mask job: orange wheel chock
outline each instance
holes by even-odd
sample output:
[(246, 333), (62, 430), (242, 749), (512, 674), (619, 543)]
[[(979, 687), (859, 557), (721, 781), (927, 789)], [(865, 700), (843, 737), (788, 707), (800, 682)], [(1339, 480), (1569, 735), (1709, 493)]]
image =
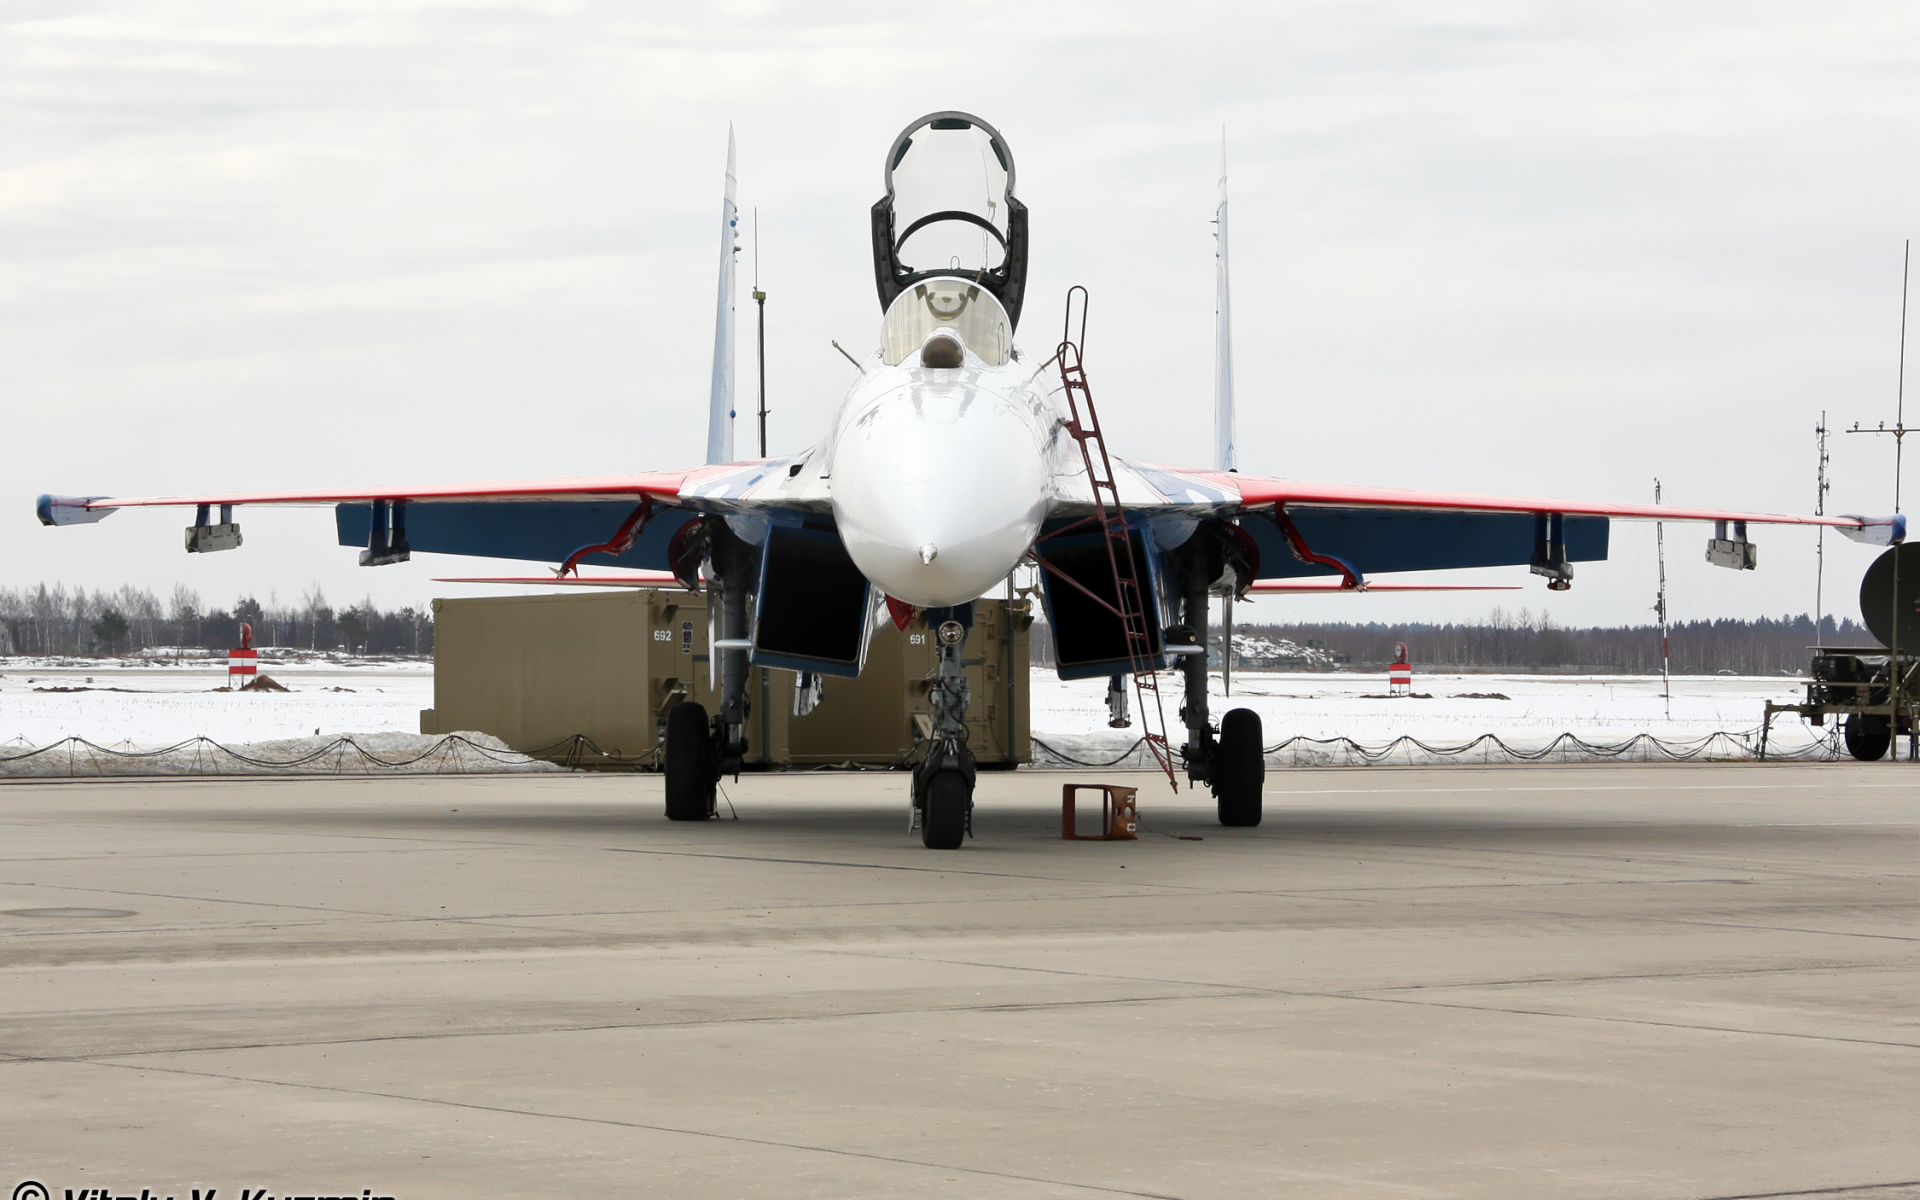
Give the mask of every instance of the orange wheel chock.
[[(1137, 789), (1118, 785), (1096, 784), (1065, 784), (1063, 790), (1062, 837), (1068, 840), (1137, 840)], [(1076, 832), (1076, 792), (1082, 790), (1099, 791), (1102, 797), (1101, 833), (1083, 835)]]

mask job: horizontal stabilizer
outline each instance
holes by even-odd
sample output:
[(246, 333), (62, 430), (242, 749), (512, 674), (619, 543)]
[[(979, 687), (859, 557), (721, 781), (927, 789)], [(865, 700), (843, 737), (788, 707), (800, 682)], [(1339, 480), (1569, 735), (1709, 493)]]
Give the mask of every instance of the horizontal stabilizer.
[(547, 575), (499, 577), (457, 577), (435, 578), (432, 582), (534, 586), (603, 587), (644, 589), (681, 586), (672, 574), (664, 571), (654, 572), (649, 571), (617, 576)]
[(1361, 588), (1346, 587), (1341, 579), (1327, 580), (1260, 580), (1251, 585), (1250, 592), (1258, 594), (1286, 593), (1290, 594), (1313, 593), (1358, 594), (1377, 592), (1419, 592), (1523, 590), (1516, 585), (1465, 585), (1370, 583)]

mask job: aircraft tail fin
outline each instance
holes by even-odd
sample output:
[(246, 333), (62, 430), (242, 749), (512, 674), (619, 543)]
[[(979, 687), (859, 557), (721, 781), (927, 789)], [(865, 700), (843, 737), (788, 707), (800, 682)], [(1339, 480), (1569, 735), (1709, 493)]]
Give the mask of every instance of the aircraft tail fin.
[(734, 462), (733, 437), (734, 399), (736, 258), (738, 249), (734, 133), (730, 123), (722, 212), (722, 224), (716, 308), (716, 322), (710, 396), (710, 418), (706, 460), (709, 464)]
[(1219, 202), (1216, 217), (1216, 257), (1217, 273), (1215, 362), (1214, 470), (1237, 471), (1230, 305), (1229, 243), (1225, 134), (1223, 129)]

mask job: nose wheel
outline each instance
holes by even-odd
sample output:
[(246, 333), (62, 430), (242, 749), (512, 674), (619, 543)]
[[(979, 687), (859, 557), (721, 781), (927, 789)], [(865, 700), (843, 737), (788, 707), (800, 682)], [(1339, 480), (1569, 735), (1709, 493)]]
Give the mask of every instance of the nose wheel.
[(971, 831), (973, 780), (957, 769), (943, 769), (933, 773), (921, 781), (916, 772), (915, 797), (910, 830), (917, 827), (925, 847), (938, 850), (958, 850)]
[(909, 831), (918, 830), (927, 849), (957, 850), (970, 835), (976, 765), (966, 743), (969, 735), (964, 716), (969, 702), (969, 688), (962, 669), (961, 654), (972, 619), (972, 604), (947, 609), (928, 609), (927, 624), (936, 629), (940, 647), (938, 669), (928, 688), (933, 735), (924, 758), (913, 768), (912, 803)]

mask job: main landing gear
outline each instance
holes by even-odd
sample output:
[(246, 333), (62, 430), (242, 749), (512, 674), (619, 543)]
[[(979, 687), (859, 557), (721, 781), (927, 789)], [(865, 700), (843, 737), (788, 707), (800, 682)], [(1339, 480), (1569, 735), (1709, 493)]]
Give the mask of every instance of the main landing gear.
[(933, 735), (924, 758), (913, 768), (910, 831), (917, 828), (927, 849), (956, 850), (972, 832), (973, 793), (976, 780), (975, 761), (966, 744), (969, 736), (964, 717), (969, 701), (969, 687), (961, 667), (961, 654), (972, 623), (972, 603), (953, 607), (926, 610), (927, 624), (935, 630), (939, 645), (938, 669), (929, 694)]
[(718, 784), (724, 774), (738, 775), (748, 749), (744, 731), (748, 715), (747, 592), (744, 581), (752, 577), (754, 550), (730, 531), (724, 520), (708, 517), (698, 537), (705, 542), (710, 622), (709, 655), (717, 661), (721, 711), (711, 718), (704, 705), (686, 700), (668, 711), (664, 741), (665, 815), (672, 821), (705, 821), (715, 816)]
[[(1207, 784), (1216, 799), (1218, 821), (1226, 827), (1253, 827), (1261, 824), (1265, 767), (1262, 724), (1258, 712), (1240, 707), (1225, 712), (1216, 738), (1209, 712), (1206, 632), (1209, 620), (1209, 597), (1214, 581), (1232, 577), (1226, 538), (1214, 536), (1204, 525), (1181, 549), (1178, 561), (1182, 579), (1184, 624), (1165, 631), (1168, 647), (1189, 646), (1193, 651), (1180, 657), (1185, 692), (1180, 714), (1188, 736), (1181, 753), (1191, 782)], [(1231, 630), (1222, 651), (1231, 653)]]
[(686, 701), (669, 710), (666, 725), (664, 750), (665, 814), (672, 821), (704, 821), (715, 815), (717, 788), (720, 773), (706, 707), (696, 702)]

